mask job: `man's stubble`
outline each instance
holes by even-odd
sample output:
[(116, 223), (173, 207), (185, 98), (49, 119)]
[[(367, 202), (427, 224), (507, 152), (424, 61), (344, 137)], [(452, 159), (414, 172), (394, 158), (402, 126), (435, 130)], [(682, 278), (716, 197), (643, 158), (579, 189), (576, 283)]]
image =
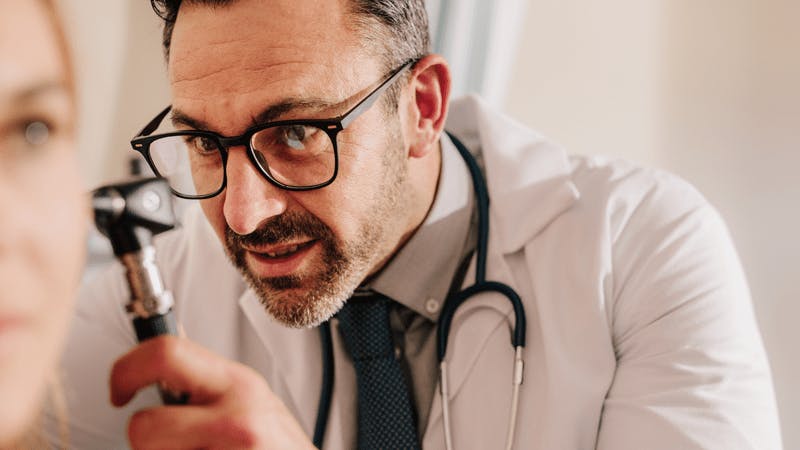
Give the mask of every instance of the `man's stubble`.
[[(238, 235), (226, 226), (225, 235), (225, 246), (229, 257), (258, 296), (266, 311), (275, 319), (285, 325), (296, 328), (313, 327), (329, 319), (335, 314), (370, 273), (378, 262), (387, 257), (385, 253), (397, 247), (397, 242), (387, 242), (391, 237), (387, 225), (399, 219), (408, 202), (404, 187), (408, 174), (405, 158), (405, 146), (399, 131), (399, 118), (396, 113), (388, 115), (384, 123), (388, 130), (382, 161), (383, 173), (374, 175), (381, 181), (368, 214), (361, 219), (355, 241), (344, 242), (336, 237), (330, 228), (319, 219), (308, 212), (288, 212), (272, 218), (254, 232), (244, 236)], [(247, 266), (243, 244), (254, 246), (282, 243), (297, 237), (316, 239), (322, 247), (320, 264), (313, 273), (280, 277), (264, 278), (254, 275)]]

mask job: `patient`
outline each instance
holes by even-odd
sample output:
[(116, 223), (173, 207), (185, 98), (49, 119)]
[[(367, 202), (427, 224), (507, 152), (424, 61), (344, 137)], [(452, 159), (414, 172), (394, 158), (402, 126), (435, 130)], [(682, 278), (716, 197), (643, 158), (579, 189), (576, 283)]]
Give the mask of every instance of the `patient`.
[(65, 43), (51, 0), (0, 0), (0, 448), (38, 448), (41, 430), (39, 419), (42, 403), (52, 400), (56, 385), (57, 361), (65, 334), (83, 261), (88, 214), (79, 177), (74, 146), (75, 124), (75, 96)]

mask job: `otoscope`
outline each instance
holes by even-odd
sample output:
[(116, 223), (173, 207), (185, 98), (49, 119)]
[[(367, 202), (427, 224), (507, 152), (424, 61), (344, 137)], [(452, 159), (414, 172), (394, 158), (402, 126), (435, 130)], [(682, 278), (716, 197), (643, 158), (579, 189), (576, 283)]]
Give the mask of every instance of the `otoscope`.
[[(104, 186), (92, 191), (92, 203), (96, 226), (101, 233), (109, 238), (115, 255), (126, 269), (126, 277), (131, 297), (126, 309), (132, 316), (133, 325), (139, 342), (164, 334), (178, 335), (172, 308), (174, 303), (172, 295), (165, 287), (155, 259), (156, 253), (152, 243), (153, 236), (176, 227), (176, 220), (171, 201), (171, 193), (166, 180), (159, 178), (143, 178), (135, 181)], [(188, 402), (187, 394), (174, 394), (161, 386), (159, 390), (164, 404), (182, 404)]]

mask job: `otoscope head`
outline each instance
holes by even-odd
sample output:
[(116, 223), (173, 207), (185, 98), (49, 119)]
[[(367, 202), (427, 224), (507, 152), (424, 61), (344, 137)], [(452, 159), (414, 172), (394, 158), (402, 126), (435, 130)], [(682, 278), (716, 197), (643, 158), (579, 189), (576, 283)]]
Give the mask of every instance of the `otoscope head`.
[(98, 188), (91, 193), (96, 226), (100, 232), (109, 238), (116, 256), (138, 251), (150, 245), (154, 235), (175, 228), (176, 220), (171, 201), (171, 192), (165, 179), (157, 178), (146, 178), (130, 182), (109, 185)]

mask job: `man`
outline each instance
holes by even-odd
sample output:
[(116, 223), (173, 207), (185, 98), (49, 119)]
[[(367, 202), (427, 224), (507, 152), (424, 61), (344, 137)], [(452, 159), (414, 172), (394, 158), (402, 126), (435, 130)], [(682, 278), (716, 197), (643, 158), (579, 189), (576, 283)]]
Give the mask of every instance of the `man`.
[[(574, 158), (472, 98), (449, 105), (449, 70), (443, 58), (429, 54), (423, 1), (313, 0), (157, 1), (164, 28), (173, 106), (132, 142), (180, 196), (198, 199), (203, 214), (190, 210), (181, 230), (161, 239), (157, 254), (187, 338), (157, 338), (137, 346), (122, 306), (127, 297), (119, 267), (84, 289), (64, 366), (74, 447), (78, 448), (124, 447), (125, 426), (133, 448), (311, 448), (319, 411), (323, 412), (324, 448), (445, 448), (444, 423), (449, 423), (453, 448), (497, 448), (504, 445), (510, 417), (513, 350), (508, 335), (516, 321), (508, 300), (496, 293), (479, 294), (464, 304), (454, 316), (448, 342), (449, 392), (446, 404), (439, 399), (434, 339), (446, 297), (475, 280), (476, 206), (469, 170), (445, 128), (481, 159), (491, 199), (487, 277), (516, 289), (527, 312), (527, 345), (522, 354), (526, 370), (512, 446), (525, 449), (780, 448), (780, 441), (769, 371), (737, 257), (719, 216), (690, 186), (666, 174), (599, 159)], [(359, 305), (389, 305), (388, 324), (398, 353), (375, 372), (402, 383), (380, 388), (368, 384), (353, 334), (379, 320), (359, 320)], [(329, 408), (322, 399), (324, 349), (317, 326), (330, 323), (335, 372)], [(153, 391), (136, 392), (157, 383), (188, 395), (190, 404), (162, 406)], [(111, 401), (119, 410), (109, 407), (102, 386), (110, 371)]]

